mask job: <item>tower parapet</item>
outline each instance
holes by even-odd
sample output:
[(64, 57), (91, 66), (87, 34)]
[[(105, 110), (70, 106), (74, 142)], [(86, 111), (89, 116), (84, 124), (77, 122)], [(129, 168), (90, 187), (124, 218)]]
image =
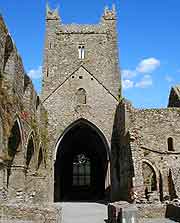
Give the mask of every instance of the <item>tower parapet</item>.
[(105, 20), (116, 20), (116, 9), (114, 4), (113, 3), (112, 9), (108, 9), (110, 8), (107, 6), (105, 7), (103, 16), (101, 17)]
[(59, 11), (57, 7), (54, 11), (51, 9), (50, 8), (47, 2), (46, 9), (46, 19), (49, 20), (59, 20), (60, 21)]
[[(87, 69), (89, 73), (93, 74), (98, 80), (101, 83), (116, 97), (119, 95), (119, 82), (120, 76), (119, 68), (117, 40), (116, 23), (116, 10), (114, 4), (111, 9), (106, 7), (99, 23), (97, 24), (63, 24), (63, 23), (58, 13), (58, 8), (54, 11), (50, 9), (48, 5), (46, 7), (46, 38), (44, 59), (43, 72), (43, 81), (42, 96), (43, 100), (47, 99), (55, 89), (63, 83), (67, 79), (69, 75), (76, 71), (82, 64)], [(83, 52), (83, 59), (81, 56), (81, 52)]]

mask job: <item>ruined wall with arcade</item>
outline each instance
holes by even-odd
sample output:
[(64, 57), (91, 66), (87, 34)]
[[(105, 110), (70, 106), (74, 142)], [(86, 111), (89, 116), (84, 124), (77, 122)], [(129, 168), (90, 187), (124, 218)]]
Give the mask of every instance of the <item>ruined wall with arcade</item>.
[(49, 163), (48, 159), (47, 138), (48, 137), (46, 127), (48, 121), (46, 112), (42, 105), (40, 100), (34, 89), (32, 82), (25, 72), (21, 58), (3, 20), (2, 16), (0, 16), (0, 199), (2, 202), (13, 201), (15, 202), (20, 201), (32, 202), (45, 201), (47, 200), (46, 194), (47, 171)]
[[(119, 147), (115, 146), (113, 147), (115, 152), (119, 151), (119, 159), (117, 162), (121, 166), (119, 176), (119, 182), (125, 181), (123, 176), (131, 165), (131, 174), (129, 174), (129, 187), (136, 191), (140, 199), (146, 198), (145, 199), (158, 201), (159, 200), (172, 199), (180, 196), (180, 129), (180, 124), (179, 120), (180, 116), (180, 108), (148, 109), (135, 109), (130, 103), (124, 100), (120, 103), (117, 113), (119, 113), (115, 126), (114, 132), (116, 133), (114, 138), (118, 142), (113, 145), (119, 145)], [(129, 166), (127, 164), (123, 170), (122, 163), (124, 163), (124, 156), (129, 158)], [(126, 152), (122, 153), (123, 147)], [(129, 149), (130, 153), (126, 153)]]

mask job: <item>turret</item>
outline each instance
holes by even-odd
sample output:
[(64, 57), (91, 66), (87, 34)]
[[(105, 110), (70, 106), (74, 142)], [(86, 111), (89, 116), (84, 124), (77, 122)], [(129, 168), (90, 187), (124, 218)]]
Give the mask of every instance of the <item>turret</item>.
[(110, 8), (109, 10), (108, 6), (105, 7), (103, 16), (102, 17), (102, 21), (111, 20), (116, 20), (116, 9), (114, 3), (111, 10)]
[(47, 2), (46, 9), (46, 20), (58, 20), (60, 23), (60, 20), (59, 11), (57, 7), (54, 11), (50, 9), (49, 5), (48, 4)]

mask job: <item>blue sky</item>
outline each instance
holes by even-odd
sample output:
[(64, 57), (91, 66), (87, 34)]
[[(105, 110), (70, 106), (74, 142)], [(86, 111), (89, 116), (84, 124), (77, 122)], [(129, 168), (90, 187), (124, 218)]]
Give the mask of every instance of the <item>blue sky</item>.
[[(120, 65), (122, 74), (123, 86), (123, 96), (132, 101), (135, 107), (163, 107), (167, 106), (168, 96), (170, 87), (180, 82), (180, 0), (152, 0), (150, 1), (138, 0), (77, 0), (49, 0), (49, 5), (53, 8), (59, 6), (61, 16), (63, 23), (98, 23), (103, 12), (105, 5), (111, 6), (115, 2), (118, 15), (118, 45), (120, 53)], [(3, 16), (23, 60), (26, 72), (33, 77), (36, 89), (40, 90), (40, 81), (39, 76), (41, 73), (41, 68), (43, 58), (43, 54), (45, 27), (45, 10), (46, 0), (32, 0), (28, 1), (22, 0), (2, 0), (0, 3), (0, 10)]]

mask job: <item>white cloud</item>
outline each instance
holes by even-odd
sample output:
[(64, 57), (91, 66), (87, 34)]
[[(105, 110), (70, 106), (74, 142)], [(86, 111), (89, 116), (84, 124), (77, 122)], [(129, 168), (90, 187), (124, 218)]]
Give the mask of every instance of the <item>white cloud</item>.
[(173, 78), (169, 75), (167, 75), (166, 74), (165, 79), (167, 82), (172, 82), (173, 80)]
[(42, 66), (40, 66), (36, 69), (33, 69), (28, 72), (28, 76), (32, 79), (40, 79), (42, 76)]
[(122, 85), (124, 89), (132, 88), (134, 86), (134, 82), (130, 80), (126, 79), (128, 80), (122, 80)]
[(142, 73), (151, 73), (159, 67), (160, 67), (160, 61), (158, 59), (151, 57), (153, 58), (148, 58), (141, 61), (138, 65), (136, 69), (137, 72)]
[(123, 69), (121, 73), (123, 78), (129, 78), (127, 79), (135, 77), (137, 75), (136, 71), (132, 70), (125, 69), (124, 71)]
[(146, 88), (152, 85), (152, 79), (150, 75), (145, 75), (142, 79), (142, 80), (136, 83), (135, 86), (136, 87), (142, 88)]

